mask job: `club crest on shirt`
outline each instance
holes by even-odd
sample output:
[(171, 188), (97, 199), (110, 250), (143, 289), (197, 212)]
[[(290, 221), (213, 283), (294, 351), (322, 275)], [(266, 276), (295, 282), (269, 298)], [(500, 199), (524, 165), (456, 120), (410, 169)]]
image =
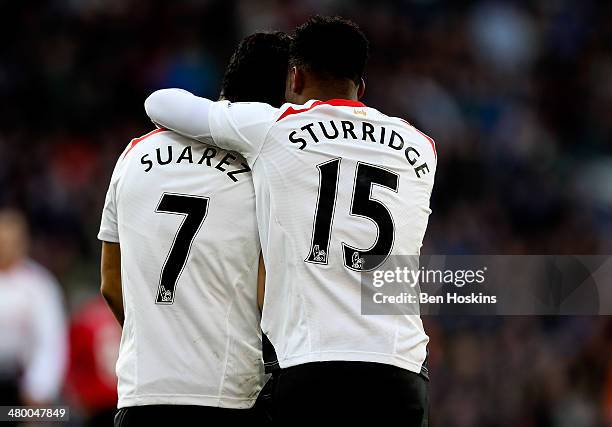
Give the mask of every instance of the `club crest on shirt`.
[(364, 259), (360, 256), (359, 252), (355, 251), (352, 256), (352, 268), (356, 270), (361, 270), (363, 269)]
[(327, 261), (327, 254), (325, 250), (321, 250), (319, 249), (319, 245), (314, 245), (313, 250), (312, 257), (313, 261), (317, 262), (326, 263)]
[(172, 302), (172, 291), (167, 289), (162, 285), (160, 289), (160, 293), (159, 298), (160, 298), (160, 302)]

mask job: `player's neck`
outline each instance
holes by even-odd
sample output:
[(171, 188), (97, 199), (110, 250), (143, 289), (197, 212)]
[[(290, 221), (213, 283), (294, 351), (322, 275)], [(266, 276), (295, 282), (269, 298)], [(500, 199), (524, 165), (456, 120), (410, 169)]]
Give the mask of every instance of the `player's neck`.
[(21, 258), (11, 258), (9, 259), (0, 259), (0, 272), (5, 273), (9, 272), (13, 270), (15, 270), (25, 261)]
[(304, 87), (302, 93), (300, 94), (304, 103), (310, 100), (314, 99), (322, 101), (327, 101), (333, 99), (343, 99), (357, 101), (358, 99), (358, 87), (352, 82), (333, 82), (335, 83), (320, 84)]

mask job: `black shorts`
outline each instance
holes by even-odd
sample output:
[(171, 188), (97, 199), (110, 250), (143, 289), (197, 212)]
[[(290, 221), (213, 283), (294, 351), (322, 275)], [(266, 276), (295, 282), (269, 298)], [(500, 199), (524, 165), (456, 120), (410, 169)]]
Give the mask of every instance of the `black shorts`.
[(204, 427), (231, 426), (243, 426), (251, 427), (260, 426), (265, 427), (269, 425), (265, 415), (255, 408), (249, 409), (233, 409), (203, 406), (179, 405), (149, 405), (120, 408), (117, 412), (114, 419), (114, 427), (148, 426), (200, 426)]
[(422, 375), (389, 365), (375, 363), (336, 361), (311, 363), (280, 370), (275, 374), (274, 387), (275, 425), (282, 427), (327, 425), (358, 426), (364, 425), (383, 426), (428, 427), (428, 380)]

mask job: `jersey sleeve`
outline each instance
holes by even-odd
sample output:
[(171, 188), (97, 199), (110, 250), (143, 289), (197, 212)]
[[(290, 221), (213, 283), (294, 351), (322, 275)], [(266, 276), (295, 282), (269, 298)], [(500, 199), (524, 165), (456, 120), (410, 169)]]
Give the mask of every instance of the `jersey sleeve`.
[(185, 90), (173, 88), (158, 90), (153, 93), (146, 99), (144, 104), (146, 113), (156, 125), (176, 132), (184, 136), (204, 142), (211, 143), (211, 138), (208, 118), (211, 105), (215, 103), (205, 98), (198, 97)]
[(259, 154), (271, 127), (276, 121), (279, 110), (267, 104), (242, 102), (232, 103), (228, 101), (218, 101), (211, 106), (209, 118), (210, 131), (214, 144), (226, 149), (239, 152), (252, 164)]
[(99, 232), (97, 236), (99, 240), (114, 243), (118, 243), (119, 239), (117, 215), (117, 206), (116, 195), (120, 168), (123, 156), (122, 154), (117, 163), (113, 172), (107, 192), (102, 213), (101, 223)]
[(260, 151), (269, 130), (275, 122), (279, 114), (279, 110), (267, 104), (259, 103), (219, 101), (215, 102), (199, 97), (180, 89), (163, 89), (155, 92), (149, 96), (145, 102), (145, 109), (152, 121), (158, 125), (176, 132), (184, 136), (206, 143), (211, 143), (225, 149), (238, 152), (244, 156), (250, 163), (254, 162)]

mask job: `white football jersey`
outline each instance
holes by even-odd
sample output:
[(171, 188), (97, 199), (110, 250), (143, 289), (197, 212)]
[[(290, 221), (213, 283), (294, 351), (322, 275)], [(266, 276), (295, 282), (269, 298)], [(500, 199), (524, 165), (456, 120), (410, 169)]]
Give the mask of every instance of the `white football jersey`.
[(60, 286), (49, 272), (33, 261), (27, 260), (7, 270), (0, 270), (0, 329), (1, 333), (0, 348), (0, 375), (14, 375), (18, 377), (17, 372), (23, 372), (20, 378), (22, 391), (36, 400), (46, 402), (53, 402), (61, 392), (65, 372), (68, 346), (66, 334), (66, 322)]
[(158, 404), (198, 405), (233, 408), (248, 408), (252, 406), (264, 382), (259, 311), (257, 305), (257, 277), (260, 248), (256, 224), (254, 191), (249, 167), (240, 155), (190, 140), (169, 131), (158, 129), (143, 137), (133, 140), (120, 157), (113, 173), (104, 208), (99, 236), (100, 240), (120, 243), (122, 282), (125, 318), (117, 367), (119, 400), (118, 407)]
[[(381, 268), (390, 255), (419, 255), (430, 212), (429, 206), (437, 160), (434, 141), (401, 119), (387, 116), (356, 101), (334, 100), (324, 102), (312, 100), (303, 105), (286, 104), (279, 109), (256, 103), (209, 102), (174, 90), (159, 91), (165, 102), (174, 99), (182, 104), (171, 110), (161, 111), (156, 106), (155, 94), (146, 102), (147, 109), (153, 120), (188, 136), (203, 140), (212, 136), (215, 145), (243, 153), (252, 169), (257, 203), (257, 219), (267, 273), (262, 328), (274, 347), (282, 368), (315, 361), (361, 361), (389, 364), (420, 373), (426, 356), (427, 338), (419, 315), (395, 315), (369, 316), (361, 314), (361, 272)], [(199, 112), (209, 119), (202, 125), (182, 112)]]

